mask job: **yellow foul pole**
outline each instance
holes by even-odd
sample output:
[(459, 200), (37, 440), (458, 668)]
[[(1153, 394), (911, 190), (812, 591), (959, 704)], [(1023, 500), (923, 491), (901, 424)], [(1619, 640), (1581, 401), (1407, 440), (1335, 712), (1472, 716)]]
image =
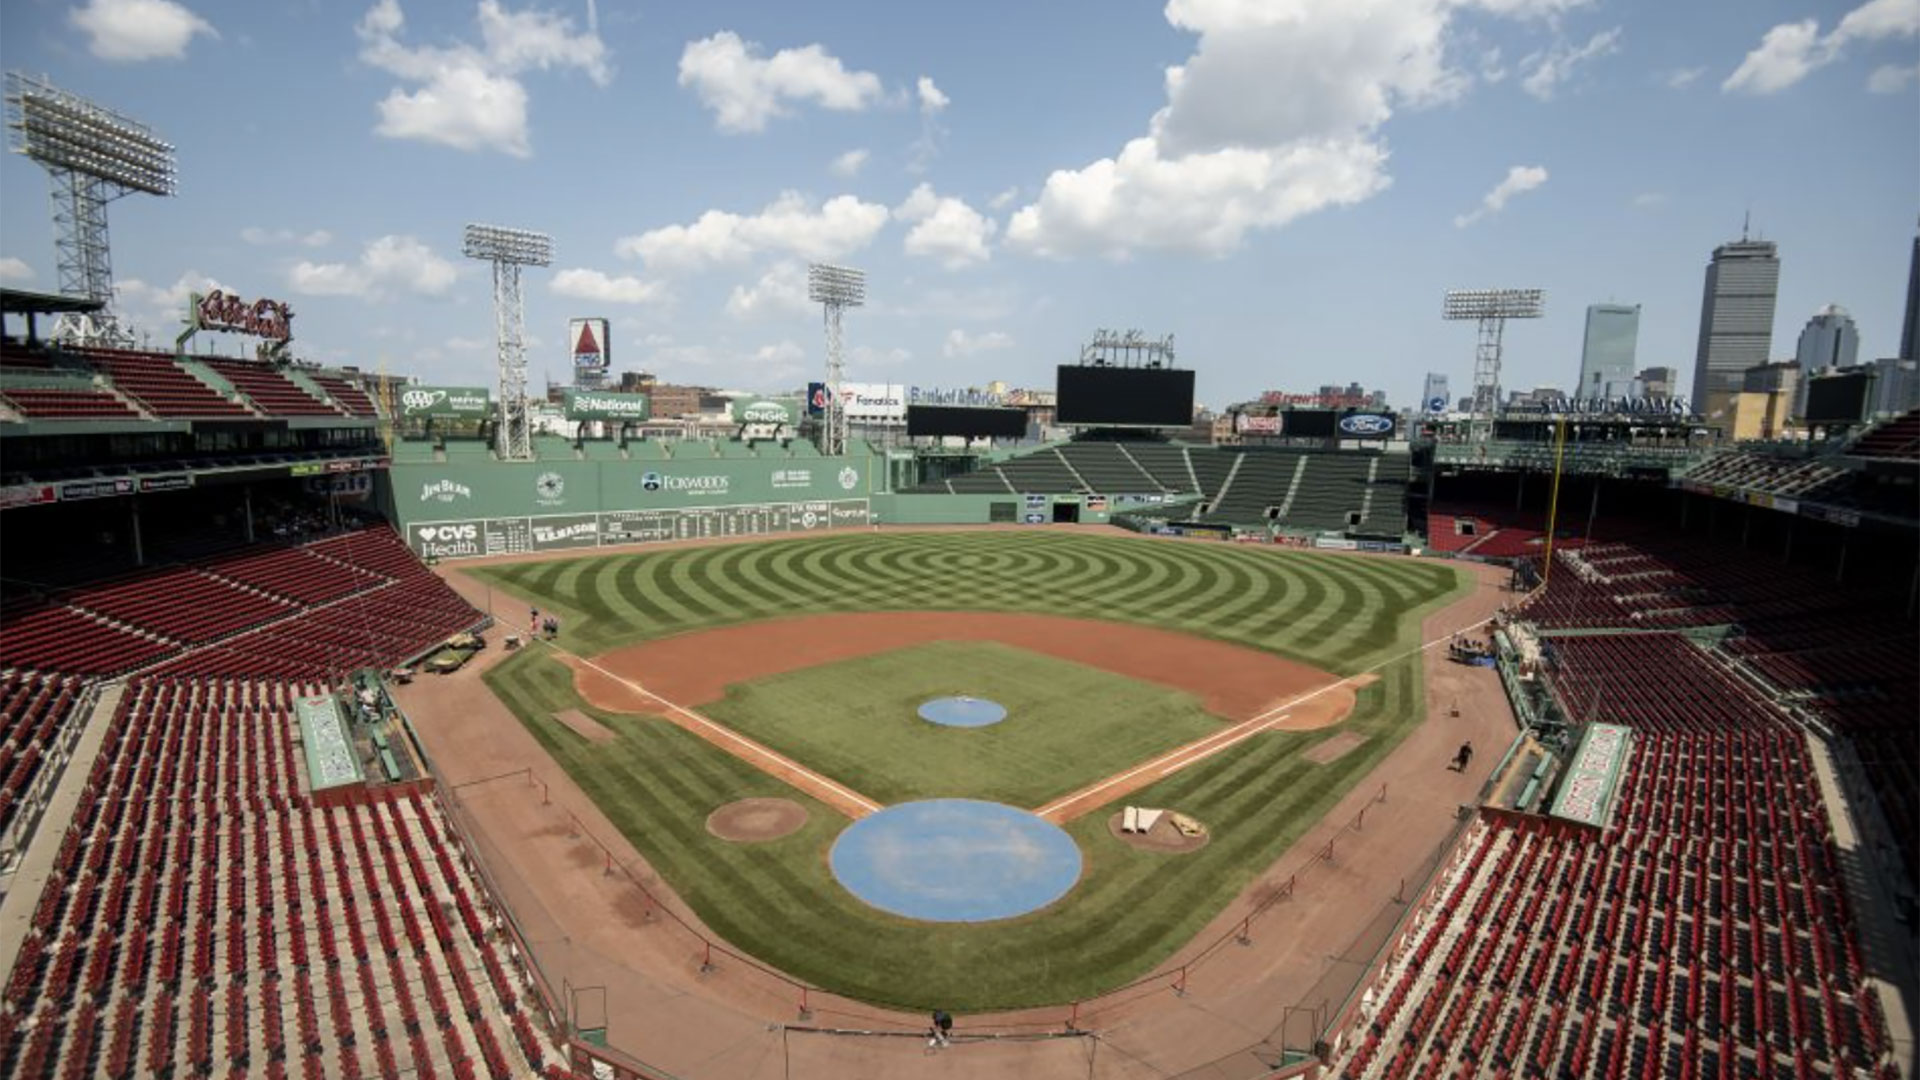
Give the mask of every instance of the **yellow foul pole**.
[(1550, 581), (1553, 564), (1553, 554), (1557, 517), (1557, 510), (1564, 455), (1565, 433), (1565, 417), (1558, 417), (1556, 421), (1556, 438), (1555, 467), (1551, 491), (1546, 543), (1546, 562), (1542, 584), (1543, 589)]

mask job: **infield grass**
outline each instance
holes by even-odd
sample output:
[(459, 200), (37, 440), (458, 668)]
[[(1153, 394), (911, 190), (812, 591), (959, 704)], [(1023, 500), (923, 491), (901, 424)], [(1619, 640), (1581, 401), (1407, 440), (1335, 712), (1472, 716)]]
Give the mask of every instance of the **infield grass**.
[[(763, 678), (729, 687), (725, 699), (703, 706), (701, 712), (884, 804), (925, 798), (966, 797), (1031, 808), (1224, 726), (1190, 694), (991, 642), (936, 642)], [(990, 699), (1009, 709), (1005, 721), (978, 729), (945, 728), (919, 718), (915, 709), (928, 698), (959, 694)]]
[[(916, 1009), (996, 1010), (1088, 998), (1147, 973), (1183, 945), (1333, 807), (1417, 723), (1424, 699), (1417, 646), (1420, 615), (1464, 592), (1471, 582), (1448, 565), (1061, 533), (854, 534), (705, 548), (680, 548), (477, 569), (477, 575), (569, 618), (569, 646), (590, 654), (623, 643), (718, 625), (802, 612), (935, 609), (1034, 611), (1144, 623), (1248, 644), (1346, 674), (1377, 668), (1379, 681), (1358, 691), (1353, 715), (1324, 732), (1264, 732), (1144, 790), (1127, 801), (1182, 810), (1209, 825), (1211, 843), (1184, 856), (1138, 851), (1107, 833), (1111, 805), (1067, 825), (1085, 855), (1083, 878), (1064, 898), (1038, 913), (981, 925), (926, 924), (890, 916), (856, 900), (832, 878), (826, 854), (846, 819), (663, 720), (597, 711), (574, 692), (571, 672), (538, 646), (489, 670), (486, 681), (700, 917), (731, 944), (811, 984), (864, 1000)], [(808, 806), (811, 820), (799, 833), (767, 844), (731, 844), (705, 833), (704, 818), (719, 805), (751, 795), (784, 795)], [(898, 748), (836, 738), (782, 750), (827, 772), (836, 753), (852, 767), (875, 768), (860, 755), (893, 756)], [(609, 743), (591, 744), (551, 717), (567, 707), (581, 709), (619, 734)], [(1362, 735), (1363, 744), (1326, 765), (1306, 761), (1305, 752), (1342, 731)], [(776, 720), (732, 718), (762, 738), (781, 739)], [(937, 781), (931, 775), (870, 781), (914, 786)], [(928, 762), (959, 772), (960, 761), (934, 756)]]

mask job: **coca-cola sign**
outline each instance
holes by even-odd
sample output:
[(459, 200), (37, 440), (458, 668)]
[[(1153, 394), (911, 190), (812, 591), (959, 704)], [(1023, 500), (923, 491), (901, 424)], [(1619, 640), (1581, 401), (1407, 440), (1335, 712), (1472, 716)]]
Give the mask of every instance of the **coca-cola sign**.
[(291, 340), (292, 309), (287, 302), (263, 298), (250, 303), (235, 295), (216, 290), (204, 295), (195, 295), (192, 302), (196, 329), (228, 331), (260, 337), (271, 341), (286, 342)]

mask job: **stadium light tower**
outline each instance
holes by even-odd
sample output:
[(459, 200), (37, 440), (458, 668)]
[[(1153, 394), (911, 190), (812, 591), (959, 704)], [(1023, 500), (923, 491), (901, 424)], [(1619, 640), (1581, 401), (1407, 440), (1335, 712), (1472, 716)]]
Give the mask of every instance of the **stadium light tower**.
[(552, 259), (552, 240), (548, 234), (497, 226), (472, 224), (465, 226), (463, 250), (465, 256), (491, 263), (494, 289), (499, 385), (498, 426), (495, 449), (502, 460), (532, 460), (531, 428), (526, 397), (526, 361), (524, 345), (524, 314), (520, 275), (521, 266), (550, 266)]
[(1504, 323), (1508, 318), (1540, 318), (1544, 312), (1543, 289), (1505, 289), (1449, 290), (1445, 295), (1443, 317), (1448, 320), (1476, 320), (1478, 324), (1478, 343), (1476, 351), (1470, 433), (1474, 440), (1483, 440), (1491, 436), (1493, 419), (1498, 409)]
[(177, 191), (174, 147), (158, 139), (148, 126), (55, 87), (44, 78), (9, 71), (6, 80), (6, 109), (12, 149), (42, 166), (50, 175), (59, 289), (63, 295), (97, 301), (106, 306), (95, 314), (62, 314), (55, 324), (53, 340), (81, 344), (131, 344), (133, 339), (112, 314), (113, 286), (106, 206), (110, 201), (135, 192), (170, 197)]
[(848, 439), (848, 414), (841, 395), (844, 362), (843, 349), (842, 314), (846, 308), (863, 306), (865, 298), (865, 274), (862, 270), (828, 264), (815, 263), (808, 266), (809, 299), (823, 304), (826, 340), (828, 401), (824, 453), (835, 456), (845, 453)]

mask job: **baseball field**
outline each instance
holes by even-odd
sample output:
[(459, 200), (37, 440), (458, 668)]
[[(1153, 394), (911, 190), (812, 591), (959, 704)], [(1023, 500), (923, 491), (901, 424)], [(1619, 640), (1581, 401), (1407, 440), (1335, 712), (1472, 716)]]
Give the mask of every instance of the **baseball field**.
[[(1385, 757), (1421, 715), (1419, 617), (1468, 589), (1454, 568), (1429, 562), (1048, 531), (853, 534), (477, 567), (467, 572), (563, 620), (557, 648), (533, 647), (487, 672), (488, 686), (706, 924), (737, 948), (816, 986), (876, 1003), (984, 1012), (1089, 997), (1149, 971), (1184, 944)], [(939, 796), (984, 799), (1035, 811), (1066, 828), (1083, 855), (1080, 881), (1056, 903), (1023, 916), (986, 923), (930, 923), (897, 918), (861, 902), (835, 880), (826, 854), (851, 820), (884, 805)], [(1177, 853), (1130, 844), (1110, 828), (1121, 803), (1173, 809), (1206, 825), (1207, 843)], [(708, 818), (746, 799), (787, 799), (805, 815), (795, 832), (723, 839)], [(917, 702), (958, 693), (1005, 704), (1009, 719), (988, 729), (938, 728), (914, 716)]]

